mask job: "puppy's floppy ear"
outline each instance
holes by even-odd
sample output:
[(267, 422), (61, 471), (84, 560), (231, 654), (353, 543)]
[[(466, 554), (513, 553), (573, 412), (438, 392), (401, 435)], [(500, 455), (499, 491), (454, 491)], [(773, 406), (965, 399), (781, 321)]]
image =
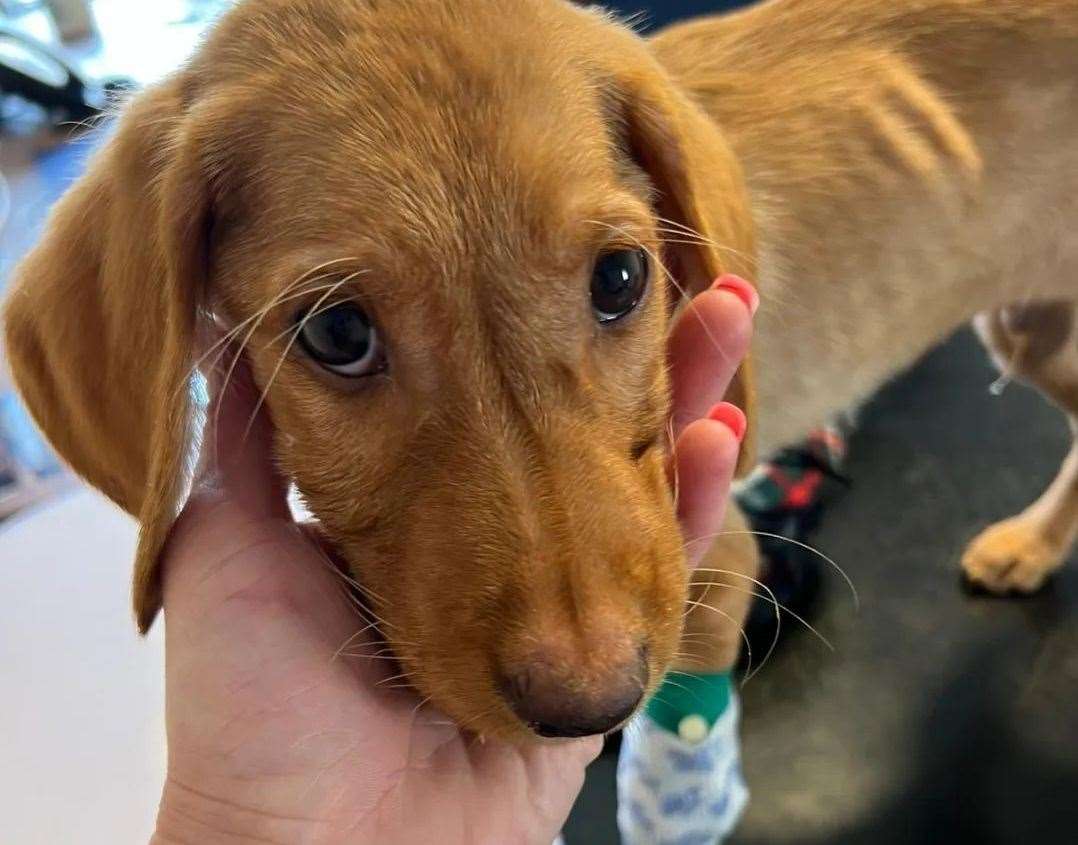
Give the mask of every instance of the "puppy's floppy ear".
[(133, 590), (139, 630), (147, 631), (161, 604), (161, 590), (156, 561), (175, 517), (184, 491), (192, 409), (190, 390), (195, 327), (204, 285), (209, 202), (184, 106), (180, 79), (174, 79), (132, 101), (121, 118), (115, 135), (93, 159), (87, 172), (55, 207), (41, 242), (19, 266), (4, 314), (6, 343), (13, 376), (35, 419), (62, 457), (81, 475), (141, 521)]
[[(628, 153), (649, 178), (656, 193), (656, 208), (664, 241), (663, 262), (676, 289), (673, 299), (690, 298), (706, 289), (720, 274), (731, 271), (754, 281), (755, 270), (752, 216), (739, 163), (718, 128), (656, 65), (640, 65), (619, 71), (614, 92), (617, 121)], [(744, 410), (749, 424), (737, 471), (744, 473), (754, 466), (755, 399), (751, 358), (745, 360), (732, 383), (726, 399)]]

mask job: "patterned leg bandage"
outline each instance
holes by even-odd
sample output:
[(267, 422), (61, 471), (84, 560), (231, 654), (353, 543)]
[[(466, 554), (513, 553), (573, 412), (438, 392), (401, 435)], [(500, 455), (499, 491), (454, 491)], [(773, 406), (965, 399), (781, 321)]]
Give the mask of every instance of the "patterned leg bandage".
[(738, 822), (749, 797), (741, 771), (738, 733), (739, 703), (730, 683), (729, 674), (691, 675), (679, 673), (665, 683), (648, 706), (624, 731), (617, 773), (618, 823), (624, 845), (714, 845), (730, 834)]

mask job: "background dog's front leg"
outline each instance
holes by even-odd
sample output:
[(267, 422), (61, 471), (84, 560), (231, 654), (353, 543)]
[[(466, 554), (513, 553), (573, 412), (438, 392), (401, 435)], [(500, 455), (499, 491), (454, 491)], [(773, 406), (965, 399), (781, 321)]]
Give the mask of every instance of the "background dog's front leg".
[[(716, 672), (730, 670), (736, 664), (744, 639), (742, 631), (754, 593), (760, 590), (756, 582), (759, 572), (760, 555), (757, 542), (749, 532), (749, 526), (737, 503), (730, 499), (722, 529), (692, 575), (690, 597), (679, 656), (674, 669), (687, 672)], [(759, 660), (763, 655), (749, 655)]]
[(737, 697), (730, 684), (730, 673), (737, 661), (743, 637), (742, 629), (754, 591), (759, 555), (756, 544), (736, 503), (730, 500), (724, 524), (692, 578), (693, 585), (679, 658), (647, 709), (625, 730), (618, 767), (618, 825), (625, 845), (652, 845), (656, 842), (721, 841), (734, 829), (749, 797), (741, 772)]
[(974, 325), (1006, 376), (1020, 377), (1034, 385), (1068, 414), (1075, 441), (1057, 476), (1044, 494), (1021, 514), (989, 527), (971, 543), (961, 563), (968, 580), (995, 593), (1031, 592), (1039, 588), (1049, 575), (1063, 565), (1078, 536), (1078, 308), (1071, 302), (1058, 301), (1014, 306), (980, 316)]

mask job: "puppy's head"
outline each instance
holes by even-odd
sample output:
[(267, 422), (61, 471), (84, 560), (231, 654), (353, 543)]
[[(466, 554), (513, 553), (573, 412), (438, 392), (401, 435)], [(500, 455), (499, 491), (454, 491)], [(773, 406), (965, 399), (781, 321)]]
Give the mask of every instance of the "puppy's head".
[(113, 138), (55, 212), (41, 244), (22, 266), (5, 316), (14, 375), (42, 428), (73, 467), (142, 521), (134, 596), (140, 627), (148, 628), (161, 602), (156, 560), (181, 501), (191, 430), (190, 376), (205, 352), (199, 329), (214, 320), (233, 330), (249, 358), (277, 433), (277, 458), (365, 588), (410, 681), (448, 714), (477, 731), (511, 737), (596, 733), (616, 726), (660, 678), (676, 648), (687, 582), (663, 455), (668, 409), (664, 341), (672, 309), (683, 295), (697, 293), (752, 245), (738, 171), (720, 135), (664, 74), (637, 36), (597, 13), (552, 0), (457, 3), (266, 0), (237, 6), (185, 70), (129, 105)]

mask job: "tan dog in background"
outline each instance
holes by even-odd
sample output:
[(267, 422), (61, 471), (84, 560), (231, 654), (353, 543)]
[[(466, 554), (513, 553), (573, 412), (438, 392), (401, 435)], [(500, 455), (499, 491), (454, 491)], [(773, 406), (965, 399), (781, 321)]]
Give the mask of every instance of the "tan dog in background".
[[(277, 457), (362, 583), (411, 682), (448, 714), (479, 732), (526, 739), (538, 723), (561, 735), (608, 730), (624, 719), (675, 658), (688, 586), (662, 451), (668, 404), (663, 341), (677, 297), (701, 292), (722, 269), (757, 280), (763, 296), (753, 353), (730, 397), (750, 413), (756, 450), (770, 451), (859, 399), (971, 317), (1007, 373), (1029, 379), (1078, 421), (1078, 238), (1078, 3), (1074, 0), (779, 0), (733, 16), (689, 22), (645, 41), (602, 13), (557, 0), (261, 0), (245, 0), (226, 16), (189, 65), (127, 107), (115, 136), (56, 210), (43, 241), (21, 266), (5, 316), (8, 349), (17, 382), (41, 427), (74, 468), (142, 522), (133, 596), (143, 631), (161, 605), (157, 560), (184, 495), (193, 431), (189, 376), (215, 354), (200, 341), (212, 320), (233, 329), (252, 364), (277, 432)], [(1078, 530), (1078, 446), (1047, 493), (1025, 513), (987, 530), (966, 552), (966, 573), (992, 590), (1034, 590), (1066, 557)], [(718, 643), (685, 645), (701, 661), (722, 668), (736, 657), (736, 628), (697, 608), (688, 626), (717, 634)], [(726, 536), (709, 552), (715, 567), (752, 575), (757, 552), (742, 536)], [(721, 612), (743, 619), (747, 594), (712, 590)], [(610, 263), (636, 287), (609, 300)]]

